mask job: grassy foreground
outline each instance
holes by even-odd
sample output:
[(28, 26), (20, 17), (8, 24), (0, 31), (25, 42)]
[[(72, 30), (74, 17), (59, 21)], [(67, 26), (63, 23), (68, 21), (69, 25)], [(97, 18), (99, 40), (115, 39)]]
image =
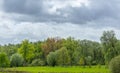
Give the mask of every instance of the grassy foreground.
[(90, 67), (92, 68), (87, 67), (83, 68), (84, 67), (78, 67), (74, 66), (76, 67), (72, 66), (74, 67), (21, 67), (13, 68), (9, 68), (6, 70), (19, 71), (26, 71), (32, 73), (109, 73), (109, 70), (103, 66), (100, 68), (96, 66)]

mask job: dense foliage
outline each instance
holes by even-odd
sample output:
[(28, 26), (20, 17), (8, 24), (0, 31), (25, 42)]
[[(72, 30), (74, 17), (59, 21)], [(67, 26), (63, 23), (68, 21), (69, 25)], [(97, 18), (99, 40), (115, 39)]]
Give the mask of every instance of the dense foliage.
[(56, 65), (57, 55), (57, 54), (53, 52), (49, 52), (51, 53), (47, 56), (47, 62), (49, 66), (55, 66)]
[(118, 49), (120, 48), (117, 48), (118, 44), (116, 47), (116, 45), (118, 41), (116, 37), (115, 38), (115, 34), (114, 31), (104, 31), (103, 34), (102, 38), (101, 36), (101, 41), (104, 48), (104, 50), (105, 54), (104, 52), (105, 58), (105, 63), (108, 64), (110, 60), (119, 54), (118, 50), (119, 51)]
[(116, 56), (118, 57), (113, 58), (110, 63), (110, 67), (111, 73), (120, 73), (120, 56)]
[(31, 57), (32, 59), (34, 55), (34, 46), (31, 44), (30, 44), (28, 40), (24, 40), (23, 42), (22, 40), (22, 45), (21, 46), (18, 50), (18, 51), (23, 57), (24, 61), (24, 65), (26, 65), (26, 63), (30, 61)]
[[(114, 31), (104, 31), (100, 39), (101, 41), (102, 42), (98, 42), (89, 40), (77, 40), (71, 37), (65, 38), (67, 39), (61, 38), (48, 38), (47, 40), (35, 42), (29, 42), (29, 40), (24, 40), (19, 44), (9, 44), (0, 46), (0, 52), (4, 52), (6, 54), (5, 57), (6, 61), (8, 61), (7, 65), (8, 64), (11, 63), (10, 65), (13, 66), (18, 66), (20, 65), (17, 65), (18, 61), (22, 61), (22, 57), (23, 58), (22, 66), (80, 66), (78, 65), (84, 66), (89, 65), (90, 68), (92, 64), (93, 65), (108, 65), (111, 59), (119, 55), (120, 55), (120, 40), (117, 39), (115, 35)], [(2, 63), (3, 58), (1, 55), (0, 58), (0, 59)], [(16, 63), (15, 65), (13, 63)], [(20, 56), (21, 54), (21, 58)]]
[(10, 65), (7, 55), (4, 53), (0, 53), (0, 68), (3, 67), (9, 67), (9, 63)]
[(10, 59), (10, 66), (13, 67), (18, 67), (23, 65), (23, 57), (20, 55), (16, 53), (17, 54), (13, 54)]

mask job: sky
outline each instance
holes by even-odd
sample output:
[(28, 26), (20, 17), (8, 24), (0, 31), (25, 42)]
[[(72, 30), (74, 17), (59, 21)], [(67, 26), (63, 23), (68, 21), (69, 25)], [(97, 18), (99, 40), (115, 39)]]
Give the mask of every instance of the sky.
[(51, 37), (57, 37), (66, 38), (70, 36), (75, 38), (76, 39), (82, 39), (80, 40), (86, 39), (96, 41), (100, 41), (100, 38), (103, 32), (104, 31), (111, 30), (115, 31), (116, 35), (117, 38), (120, 39), (120, 33), (119, 35), (120, 29), (120, 0), (0, 0), (0, 44), (16, 43), (20, 43), (22, 40), (27, 39), (34, 42), (35, 41), (48, 39), (46, 38)]

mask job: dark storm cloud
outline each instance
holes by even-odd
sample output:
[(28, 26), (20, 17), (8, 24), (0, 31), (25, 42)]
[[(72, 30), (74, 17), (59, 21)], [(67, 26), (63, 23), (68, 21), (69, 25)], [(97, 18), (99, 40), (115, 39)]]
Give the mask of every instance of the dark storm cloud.
[(4, 0), (4, 5), (3, 3), (4, 11), (7, 11), (5, 12), (10, 13), (21, 14), (25, 16), (17, 17), (13, 17), (17, 22), (17, 20), (22, 21), (27, 21), (42, 22), (47, 22), (51, 21), (64, 22), (65, 21), (63, 17), (56, 15), (51, 15), (47, 13), (49, 12), (46, 12), (44, 7), (45, 7), (43, 4), (43, 0)]
[(31, 14), (35, 15), (33, 14), (38, 14), (42, 12), (42, 2), (44, 1), (40, 0), (4, 0), (4, 5), (3, 3), (4, 9), (7, 13), (8, 12), (16, 13), (25, 14), (31, 15)]
[(120, 1), (118, 0), (91, 0), (91, 3), (89, 7), (87, 7), (83, 5), (82, 7), (78, 8), (74, 8), (70, 9), (72, 10), (72, 13), (70, 13), (74, 15), (71, 15), (71, 20), (69, 20), (75, 23), (79, 23), (77, 24), (82, 23), (84, 23), (93, 21), (102, 20), (104, 21), (104, 19), (109, 18), (107, 19), (111, 18), (115, 19), (119, 19), (119, 17), (120, 5), (119, 7)]
[[(111, 18), (115, 19), (113, 18), (119, 19), (120, 17), (119, 13), (120, 9), (119, 10), (120, 6), (120, 1), (118, 0), (88, 0), (90, 1), (90, 5), (89, 6), (85, 6), (84, 4), (80, 7), (75, 7), (69, 6), (64, 8), (58, 9), (56, 10), (60, 12), (60, 14), (58, 15), (54, 14), (50, 14), (45, 10), (46, 8), (46, 4), (47, 4), (45, 0), (4, 0), (4, 10), (7, 12), (16, 13), (20, 14), (27, 15), (25, 20), (25, 17), (17, 18), (17, 20), (26, 21), (33, 21), (44, 22), (48, 22), (50, 21), (64, 23), (62, 22), (67, 22), (80, 24), (84, 24), (88, 22), (93, 21), (100, 20), (106, 18)], [(62, 15), (67, 14), (69, 14), (66, 17)]]

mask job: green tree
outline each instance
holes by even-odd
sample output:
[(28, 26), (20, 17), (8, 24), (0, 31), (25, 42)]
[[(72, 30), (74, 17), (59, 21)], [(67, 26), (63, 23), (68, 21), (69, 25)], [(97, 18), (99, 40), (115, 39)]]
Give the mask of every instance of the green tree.
[(73, 57), (72, 61), (73, 65), (79, 65), (80, 55), (80, 49), (82, 48), (76, 48), (74, 52), (73, 53)]
[(6, 54), (4, 53), (0, 53), (0, 66), (1, 68), (5, 67), (9, 67), (10, 63), (8, 58)]
[(116, 44), (118, 41), (116, 37), (115, 38), (115, 34), (114, 31), (104, 31), (103, 34), (100, 39), (104, 48), (105, 62), (107, 65), (111, 59), (118, 55), (116, 48)]
[(26, 65), (26, 63), (30, 61), (30, 58), (31, 60), (34, 56), (34, 47), (28, 40), (24, 40), (23, 42), (22, 40), (22, 44), (21, 47), (20, 47), (18, 52), (21, 54), (24, 60), (24, 64)]
[[(70, 65), (74, 65), (78, 64), (79, 60), (79, 57), (78, 56), (79, 54), (78, 50), (81, 48), (78, 41), (71, 37), (67, 38), (65, 41), (64, 39), (63, 46), (64, 48), (65, 46), (67, 50), (70, 57)], [(76, 57), (77, 57), (78, 57), (77, 59)]]
[(120, 55), (120, 40), (118, 40), (116, 44), (115, 43), (116, 48), (115, 51), (116, 49), (116, 54)]
[(45, 58), (44, 54), (42, 50), (42, 46), (41, 48), (42, 42), (40, 41), (36, 42), (33, 43), (35, 51), (34, 52), (34, 58), (32, 59), (36, 60), (34, 61), (39, 60), (40, 57), (40, 60), (45, 60)]
[(92, 59), (92, 64), (95, 65), (99, 64), (100, 66), (101, 64), (104, 65), (105, 64), (104, 62), (105, 58), (104, 60), (104, 55), (103, 51), (104, 51), (102, 46), (100, 46), (102, 45), (97, 42), (93, 42), (92, 46), (93, 50)]
[(114, 58), (110, 61), (110, 65), (109, 66), (111, 73), (120, 73), (120, 55)]
[[(89, 56), (92, 58), (91, 63), (92, 65), (97, 65), (97, 64), (104, 64), (104, 54), (103, 54), (103, 49), (100, 43), (94, 41), (91, 41), (91, 40), (86, 40), (86, 39), (85, 40), (78, 41), (80, 45), (81, 48), (78, 50), (79, 51), (79, 56), (80, 56), (80, 58), (82, 57), (82, 58), (85, 58)], [(85, 65), (88, 65), (87, 61), (85, 60)], [(79, 57), (78, 57), (79, 58)], [(80, 60), (80, 59), (79, 60)]]
[(9, 58), (10, 58), (12, 54), (16, 53), (19, 46), (19, 44), (9, 44), (7, 45), (1, 46), (1, 50), (2, 48), (1, 52), (5, 52), (8, 57)]
[(10, 59), (10, 63), (11, 67), (18, 67), (23, 65), (23, 58), (20, 54), (16, 53), (17, 54), (13, 54)]
[(47, 62), (49, 66), (55, 66), (57, 63), (57, 53), (55, 52), (50, 52), (47, 57)]
[(85, 58), (87, 65), (89, 65), (90, 68), (91, 66), (92, 62), (91, 64), (92, 58), (93, 57), (89, 56)]
[(64, 47), (62, 47), (62, 48), (57, 51), (56, 50), (57, 56), (57, 65), (62, 66), (64, 66), (69, 65), (70, 61), (70, 57), (68, 53), (68, 50)]
[(93, 57), (94, 55), (94, 49), (95, 49), (97, 48), (92, 46), (96, 46), (92, 44), (95, 42), (88, 40), (81, 40), (80, 43), (81, 47), (80, 54), (81, 52), (81, 57), (85, 57), (84, 58), (89, 56)]

